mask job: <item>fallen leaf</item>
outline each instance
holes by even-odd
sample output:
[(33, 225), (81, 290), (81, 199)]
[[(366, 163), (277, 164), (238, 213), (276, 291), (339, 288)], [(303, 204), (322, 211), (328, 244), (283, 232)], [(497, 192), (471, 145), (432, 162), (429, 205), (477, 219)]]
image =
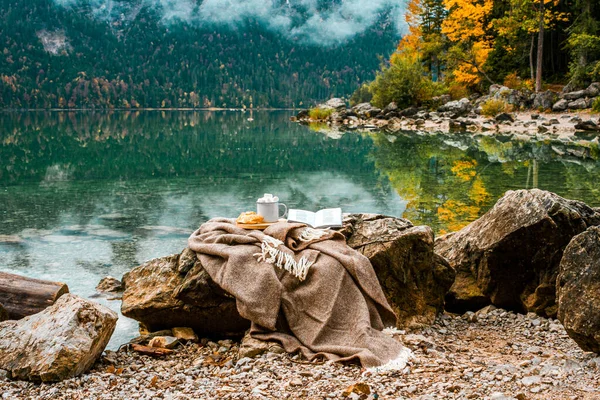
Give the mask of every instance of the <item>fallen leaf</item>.
[(360, 395), (368, 395), (371, 393), (370, 388), (368, 384), (362, 382), (358, 382), (350, 386), (343, 391), (342, 394), (345, 398), (349, 396), (353, 393)]

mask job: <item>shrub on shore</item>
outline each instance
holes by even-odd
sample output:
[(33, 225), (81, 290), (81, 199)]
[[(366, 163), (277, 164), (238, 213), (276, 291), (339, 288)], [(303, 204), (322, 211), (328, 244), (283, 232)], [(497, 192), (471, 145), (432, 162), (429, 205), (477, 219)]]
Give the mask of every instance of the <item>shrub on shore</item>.
[(370, 88), (369, 84), (364, 83), (354, 92), (349, 100), (351, 106), (358, 104), (367, 102), (371, 102), (373, 95)]
[(499, 114), (505, 112), (512, 112), (512, 106), (504, 101), (499, 99), (489, 99), (482, 104), (481, 114), (488, 117), (494, 117)]
[(594, 101), (592, 105), (592, 109), (595, 113), (596, 112), (600, 113), (600, 97), (597, 97)]
[(318, 108), (313, 108), (309, 110), (309, 118), (313, 120), (324, 120), (331, 116), (333, 109), (328, 109), (320, 108), (316, 107)]
[(413, 59), (409, 57), (398, 57), (393, 60), (391, 65), (378, 73), (375, 80), (369, 87), (372, 97), (371, 103), (379, 108), (383, 108), (392, 102), (396, 102), (399, 108), (404, 108), (415, 105), (419, 105), (434, 96), (436, 96), (444, 93), (444, 86), (437, 82), (434, 82), (426, 75), (422, 65), (417, 59)]

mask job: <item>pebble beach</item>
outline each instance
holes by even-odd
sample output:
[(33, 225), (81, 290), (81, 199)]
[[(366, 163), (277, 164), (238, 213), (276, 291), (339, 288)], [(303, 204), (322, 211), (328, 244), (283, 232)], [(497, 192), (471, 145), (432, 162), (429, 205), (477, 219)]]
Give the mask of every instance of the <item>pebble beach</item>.
[(89, 372), (79, 377), (52, 384), (39, 384), (22, 381), (10, 381), (0, 373), (0, 391), (2, 399), (313, 399), (507, 399), (600, 399), (600, 355), (583, 352), (568, 336), (560, 323), (531, 314), (525, 315), (488, 307), (475, 313), (469, 312), (463, 315), (444, 314), (430, 327), (409, 332), (395, 331), (394, 336), (412, 350), (414, 356), (403, 370), (374, 373), (363, 369), (357, 364), (341, 364), (321, 361), (311, 362), (283, 352), (276, 346), (269, 352), (253, 358), (239, 358), (238, 351), (240, 343), (232, 340), (208, 340), (182, 345), (172, 354), (160, 359), (138, 354), (124, 346), (117, 352), (107, 351)]

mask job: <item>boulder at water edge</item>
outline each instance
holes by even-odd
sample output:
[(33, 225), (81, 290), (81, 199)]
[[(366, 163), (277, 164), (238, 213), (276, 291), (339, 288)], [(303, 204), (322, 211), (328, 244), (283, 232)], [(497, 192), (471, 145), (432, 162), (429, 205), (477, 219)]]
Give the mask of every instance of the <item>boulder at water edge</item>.
[(151, 332), (158, 330), (184, 326), (192, 328), (195, 332), (203, 334), (240, 335), (249, 327), (249, 322), (241, 317), (237, 311), (235, 300), (214, 283), (197, 258), (194, 252), (186, 248), (182, 253), (151, 260), (132, 270), (123, 277), (124, 290), (121, 310), (124, 315), (140, 322)]
[(64, 294), (53, 305), (40, 312), (17, 321), (11, 320), (0, 323), (0, 369), (6, 370), (10, 378), (45, 382), (58, 381), (79, 375), (89, 369), (100, 355), (109, 341), (115, 327), (117, 319), (117, 314), (105, 307), (71, 294)]
[(398, 317), (398, 327), (416, 327), (432, 324), (437, 314), (443, 312), (445, 296), (454, 281), (455, 271), (444, 259), (434, 253), (434, 233), (429, 226), (414, 226), (409, 220), (373, 214), (354, 214), (345, 219), (343, 233), (347, 238), (348, 245), (368, 257), (371, 262), (388, 301)]
[(459, 231), (438, 238), (435, 247), (437, 253), (446, 258), (457, 271), (456, 279), (446, 298), (448, 310), (461, 312), (469, 310), (476, 310), (490, 303), (498, 307), (524, 312), (528, 311), (550, 317), (556, 316), (555, 288), (559, 265), (564, 249), (574, 236), (584, 231), (590, 226), (600, 224), (600, 214), (581, 202), (565, 199), (553, 193), (536, 189), (528, 190), (509, 191), (482, 217)]
[(557, 280), (558, 319), (561, 321), (570, 337), (575, 340), (583, 350), (600, 353), (600, 227), (590, 227), (584, 232), (574, 237), (565, 250), (560, 265), (560, 270)]
[[(434, 233), (427, 227), (415, 227), (407, 220), (377, 215), (358, 215), (347, 216), (343, 231), (350, 246), (365, 254), (371, 260), (388, 299), (399, 316), (401, 326), (434, 322), (435, 315), (443, 310), (444, 297), (454, 278), (454, 270), (433, 252)], [(185, 249), (181, 254), (154, 259), (136, 268), (124, 276), (125, 291), (123, 295), (122, 314), (137, 320), (151, 331), (180, 326), (192, 327), (195, 332), (207, 335), (242, 335), (249, 326), (249, 322), (240, 317), (236, 309), (235, 300), (212, 281), (191, 249)]]

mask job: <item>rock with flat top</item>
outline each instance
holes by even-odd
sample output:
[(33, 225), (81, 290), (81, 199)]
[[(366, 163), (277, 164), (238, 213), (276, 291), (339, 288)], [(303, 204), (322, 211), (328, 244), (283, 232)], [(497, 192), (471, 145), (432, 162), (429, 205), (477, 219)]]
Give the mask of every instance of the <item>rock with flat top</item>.
[(344, 100), (340, 98), (332, 98), (325, 103), (325, 107), (326, 106), (330, 108), (338, 110), (344, 109), (346, 108), (346, 104)]
[(455, 271), (445, 260), (434, 253), (434, 233), (429, 226), (414, 226), (409, 220), (374, 214), (352, 214), (345, 218), (342, 233), (346, 236), (348, 245), (368, 257), (372, 264), (388, 301), (398, 317), (398, 327), (420, 327), (433, 323), (438, 313), (443, 312), (445, 295), (454, 281)]
[(17, 321), (11, 320), (0, 323), (0, 369), (7, 370), (9, 378), (44, 382), (59, 381), (82, 374), (90, 368), (101, 354), (110, 339), (116, 325), (117, 315), (106, 307), (67, 293), (62, 296), (51, 306), (40, 312)]
[(119, 293), (123, 291), (123, 287), (122, 282), (115, 278), (110, 276), (102, 278), (96, 287), (96, 291), (104, 293)]
[(600, 131), (600, 125), (591, 120), (581, 120), (574, 125), (575, 129), (579, 131)]
[(194, 343), (199, 341), (198, 337), (192, 328), (186, 327), (174, 327), (172, 330), (173, 336), (177, 337), (176, 338), (184, 343), (190, 342), (194, 342)]
[(534, 312), (541, 316), (556, 317), (555, 287), (559, 264), (565, 248), (572, 238), (589, 227), (600, 224), (600, 214), (581, 202), (565, 199), (553, 193), (536, 189), (528, 190), (508, 191), (486, 214), (461, 230), (438, 238), (435, 248), (437, 253), (445, 258), (457, 271), (456, 279), (446, 298), (448, 310), (460, 312), (477, 310), (489, 304), (502, 308), (523, 312)]
[(600, 228), (596, 226), (589, 228), (584, 232), (574, 237), (565, 250), (560, 265), (560, 270), (556, 284), (558, 308), (558, 318), (565, 328), (569, 336), (585, 351), (600, 353)]

